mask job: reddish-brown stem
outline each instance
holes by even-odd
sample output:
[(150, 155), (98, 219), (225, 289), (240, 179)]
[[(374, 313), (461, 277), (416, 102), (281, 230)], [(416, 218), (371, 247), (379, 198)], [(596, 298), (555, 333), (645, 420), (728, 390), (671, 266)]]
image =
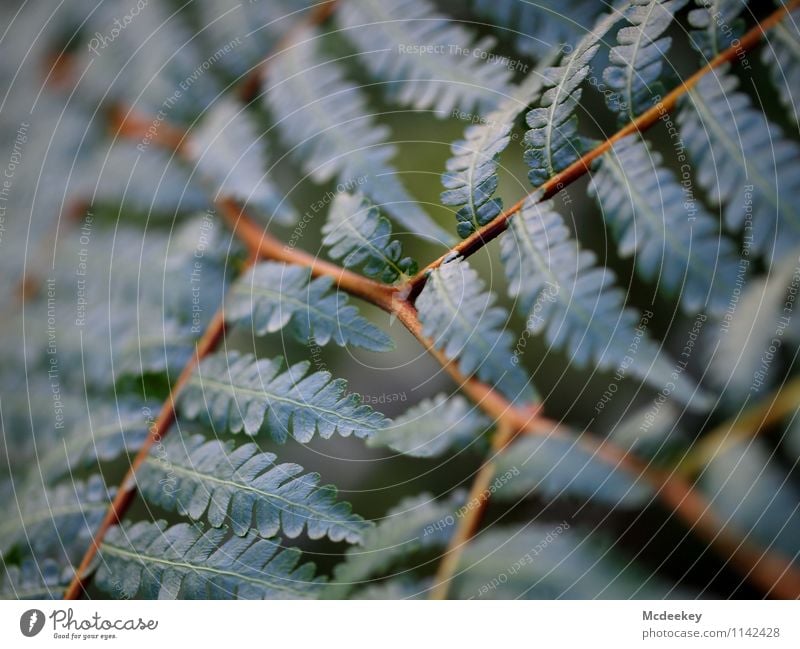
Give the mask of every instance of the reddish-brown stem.
[(786, 5), (778, 9), (741, 37), (737, 46), (732, 46), (720, 53), (699, 70), (670, 92), (658, 103), (546, 182), (458, 244), (447, 253), (430, 263), (409, 280), (409, 292), (413, 299), (422, 289), (430, 272), (455, 255), (469, 257), (506, 230), (510, 219), (521, 210), (527, 200), (538, 194), (543, 201), (553, 196), (590, 171), (593, 162), (611, 149), (614, 144), (626, 136), (649, 129), (667, 113), (673, 110), (681, 98), (689, 91), (708, 73), (724, 64), (737, 60), (741, 53), (748, 51), (758, 44), (766, 31), (778, 24), (791, 10), (800, 5), (800, 0), (793, 0)]
[(159, 443), (168, 433), (175, 420), (177, 395), (189, 379), (200, 361), (215, 349), (224, 336), (225, 327), (223, 310), (219, 310), (215, 315), (203, 335), (197, 343), (194, 355), (184, 368), (173, 386), (167, 399), (163, 405), (157, 419), (150, 427), (148, 436), (132, 462), (112, 502), (91, 543), (81, 561), (73, 579), (65, 592), (64, 599), (78, 599), (83, 593), (85, 581), (92, 563), (110, 527), (118, 524), (136, 494), (136, 471), (145, 460), (153, 446)]

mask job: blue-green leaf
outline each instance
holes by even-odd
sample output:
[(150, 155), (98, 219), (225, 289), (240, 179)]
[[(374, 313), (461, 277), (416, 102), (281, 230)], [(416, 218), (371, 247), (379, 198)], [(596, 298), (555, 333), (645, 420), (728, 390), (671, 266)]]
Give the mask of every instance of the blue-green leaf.
[(359, 395), (346, 393), (346, 381), (332, 378), (330, 373), (324, 371), (308, 373), (309, 363), (303, 362), (290, 366), (281, 373), (282, 358), (257, 360), (252, 356), (231, 352), (216, 354), (204, 359), (181, 393), (179, 400), (181, 412), (190, 419), (203, 418), (221, 429), (253, 435), (264, 429), (280, 444), (290, 435), (303, 444), (309, 442), (317, 431), (324, 440), (334, 435), (366, 437), (387, 423), (381, 414), (362, 404)]
[(679, 296), (683, 310), (691, 316), (703, 311), (720, 316), (727, 307), (733, 293), (739, 269), (739, 259), (733, 243), (720, 231), (716, 220), (692, 193), (688, 194), (671, 171), (662, 166), (662, 156), (651, 149), (639, 135), (632, 135), (619, 140), (596, 164), (590, 187), (617, 242), (619, 254), (624, 257), (633, 256), (639, 274), (647, 281), (658, 282), (659, 288), (668, 295)]
[(234, 283), (229, 292), (225, 310), (226, 318), (235, 322), (250, 322), (257, 335), (276, 332), (288, 326), (295, 338), (302, 343), (314, 342), (323, 346), (333, 340), (340, 346), (353, 346), (375, 351), (387, 351), (394, 348), (391, 338), (377, 327), (360, 315), (357, 308), (349, 304), (347, 295), (340, 291), (332, 290), (333, 280), (329, 277), (320, 277), (312, 280), (310, 269), (276, 262), (264, 262), (253, 267)]
[(706, 190), (712, 203), (720, 207), (728, 227), (736, 231), (744, 229), (745, 244), (770, 259), (781, 256), (797, 245), (800, 238), (800, 179), (793, 166), (800, 157), (800, 147), (769, 121), (762, 110), (754, 108), (749, 97), (738, 89), (738, 79), (725, 69), (704, 77), (686, 94), (679, 117), (682, 138), (697, 168), (698, 183)]
[(341, 259), (345, 267), (363, 266), (364, 273), (371, 277), (379, 277), (381, 281), (388, 283), (405, 280), (417, 271), (417, 263), (409, 257), (403, 257), (400, 241), (391, 239), (392, 231), (390, 222), (380, 215), (380, 210), (361, 194), (338, 193), (333, 201), (326, 224), (322, 228), (323, 244), (330, 247), (330, 254), (333, 259)]
[(673, 396), (687, 403), (694, 400), (696, 406), (701, 406), (697, 387), (684, 375), (675, 380), (671, 377), (675, 366), (640, 327), (641, 317), (633, 309), (625, 307), (625, 295), (615, 284), (614, 272), (597, 265), (594, 253), (579, 248), (551, 201), (540, 203), (533, 197), (527, 200), (522, 209), (510, 222), (508, 231), (501, 236), (501, 258), (505, 266), (510, 295), (516, 298), (519, 309), (526, 316), (528, 330), (535, 334), (543, 333), (548, 344), (564, 350), (577, 367), (595, 367), (602, 370), (620, 369), (621, 374), (643, 379), (659, 391), (670, 381), (676, 382)]
[(513, 335), (507, 328), (509, 314), (503, 307), (495, 306), (496, 296), (484, 290), (484, 283), (466, 261), (458, 259), (444, 264), (432, 271), (416, 303), (424, 335), (432, 339), (434, 347), (441, 350), (449, 358), (458, 361), (461, 371), (467, 375), (475, 374), (482, 380), (493, 384), (510, 400), (533, 401), (535, 394), (530, 378), (516, 362), (512, 351)]
[(402, 454), (417, 457), (437, 457), (454, 448), (465, 446), (473, 442), (492, 424), (464, 398), (458, 395), (449, 397), (443, 393), (431, 399), (425, 399), (394, 420), (391, 425), (379, 430), (367, 440), (368, 447), (388, 447)]
[(296, 549), (280, 550), (277, 543), (251, 536), (226, 538), (226, 530), (213, 528), (204, 532), (201, 528), (188, 524), (179, 524), (169, 527), (162, 521), (158, 523), (141, 522), (112, 528), (100, 548), (100, 561), (96, 576), (96, 585), (116, 598), (173, 599), (305, 599), (317, 597), (323, 580), (314, 576), (314, 566), (310, 563), (298, 565), (302, 554)]
[(616, 39), (618, 44), (610, 50), (609, 65), (603, 72), (603, 79), (614, 92), (605, 95), (610, 108), (619, 114), (621, 123), (631, 121), (655, 103), (663, 94), (663, 59), (671, 44), (671, 37), (663, 35), (674, 19), (674, 15), (686, 4), (687, 0), (634, 0), (624, 14), (630, 25), (619, 29)]
[(217, 440), (207, 441), (201, 434), (185, 439), (173, 437), (164, 446), (153, 451), (137, 474), (138, 482), (146, 499), (170, 511), (176, 511), (195, 520), (206, 519), (214, 527), (229, 526), (236, 535), (244, 536), (252, 529), (266, 539), (280, 533), (289, 538), (297, 538), (306, 528), (310, 539), (317, 539), (327, 536), (334, 541), (359, 542), (370, 524), (361, 517), (352, 513), (350, 504), (336, 501), (337, 491), (333, 485), (319, 486), (319, 473), (305, 473), (298, 464), (276, 464), (276, 455), (259, 451), (256, 444), (250, 443), (234, 448), (233, 443)]

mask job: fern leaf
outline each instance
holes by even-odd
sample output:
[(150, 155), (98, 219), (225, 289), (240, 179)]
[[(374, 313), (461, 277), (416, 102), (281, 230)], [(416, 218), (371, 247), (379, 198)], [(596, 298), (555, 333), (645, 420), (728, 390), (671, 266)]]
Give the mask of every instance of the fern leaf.
[[(483, 112), (496, 106), (499, 100), (509, 89), (513, 63), (495, 55), (489, 57), (496, 40), (490, 37), (476, 41), (473, 32), (441, 14), (426, 0), (398, 0), (388, 3), (377, 0), (361, 0), (342, 4), (336, 15), (344, 34), (363, 55), (363, 62), (374, 77), (384, 81), (390, 99), (418, 110), (432, 109), (437, 116), (446, 117), (454, 110)], [(411, 45), (431, 49), (416, 50)]]
[(800, 9), (795, 9), (790, 13), (791, 18), (782, 20), (770, 32), (770, 38), (762, 50), (762, 60), (771, 69), (773, 82), (778, 91), (781, 101), (796, 125), (800, 127), (800, 110), (798, 109), (797, 90), (800, 86), (800, 32), (797, 27), (800, 17)]
[(593, 0), (540, 0), (533, 2), (514, 0), (473, 0), (474, 9), (477, 13), (490, 19), (495, 27), (500, 28), (504, 40), (513, 37), (516, 49), (520, 53), (538, 58), (543, 57), (554, 48), (567, 44), (574, 44), (591, 27), (604, 5)]
[(96, 577), (97, 586), (117, 598), (174, 599), (306, 599), (316, 597), (323, 581), (314, 576), (314, 566), (310, 563), (298, 565), (302, 553), (295, 549), (279, 550), (278, 544), (252, 536), (226, 538), (225, 530), (212, 528), (206, 531), (189, 524), (179, 524), (169, 527), (162, 521), (158, 523), (143, 522), (112, 528), (100, 548), (100, 561)]
[(556, 523), (531, 523), (521, 528), (494, 528), (481, 534), (465, 547), (453, 585), (453, 595), (460, 599), (658, 599), (687, 596), (677, 589), (671, 588), (649, 574), (642, 573), (633, 562), (622, 556), (608, 543), (592, 537), (582, 538), (567, 520)]
[(372, 580), (382, 576), (400, 561), (426, 549), (445, 547), (455, 530), (455, 516), (465, 497), (463, 492), (456, 492), (446, 500), (438, 501), (428, 494), (405, 499), (390, 511), (376, 526), (365, 533), (362, 545), (348, 549), (344, 561), (336, 566), (332, 583), (325, 590), (325, 598), (343, 598), (356, 587), (370, 584)]
[(443, 393), (431, 399), (425, 399), (394, 420), (391, 425), (378, 431), (368, 439), (367, 445), (373, 447), (388, 447), (400, 453), (414, 457), (439, 457), (451, 449), (468, 445), (476, 440), (492, 423), (478, 412), (467, 400), (460, 396), (449, 397)]
[(619, 9), (602, 16), (588, 34), (581, 39), (572, 51), (564, 56), (559, 65), (544, 70), (546, 90), (535, 108), (528, 112), (526, 120), (530, 130), (526, 133), (524, 141), (528, 147), (524, 157), (529, 167), (529, 181), (537, 187), (578, 159), (585, 145), (585, 139), (578, 133), (578, 121), (575, 111), (580, 102), (582, 94), (581, 85), (589, 74), (590, 64), (597, 52), (604, 37), (620, 18)]
[(9, 600), (23, 600), (34, 599), (38, 600), (61, 599), (73, 575), (73, 571), (70, 567), (62, 568), (59, 563), (51, 559), (46, 559), (39, 561), (31, 559), (25, 559), (19, 566), (13, 565), (6, 566), (5, 572), (0, 580), (0, 599)]
[(797, 264), (799, 250), (795, 249), (781, 261), (775, 264), (768, 275), (740, 282), (742, 288), (736, 302), (726, 314), (717, 340), (708, 340), (709, 346), (714, 352), (708, 365), (708, 374), (719, 388), (725, 401), (738, 407), (744, 399), (758, 395), (772, 388), (782, 375), (778, 368), (764, 362), (765, 355), (774, 353), (769, 350), (774, 344), (777, 330), (783, 332), (780, 339), (785, 344), (789, 342), (793, 328), (791, 323), (785, 328), (785, 304), (800, 284), (800, 275)]
[(180, 404), (182, 414), (191, 419), (202, 417), (221, 429), (253, 435), (265, 428), (277, 442), (283, 443), (290, 434), (299, 442), (308, 443), (317, 431), (324, 440), (336, 433), (343, 436), (366, 437), (385, 425), (386, 421), (381, 414), (362, 404), (358, 395), (346, 393), (346, 380), (332, 379), (328, 372), (315, 372), (308, 375), (309, 362), (298, 363), (281, 372), (282, 359), (255, 359), (250, 355), (241, 355), (237, 352), (212, 355), (204, 360), (181, 393)]
[(122, 206), (125, 210), (140, 214), (173, 218), (176, 212), (183, 214), (194, 211), (205, 210), (210, 206), (206, 195), (190, 178), (190, 174), (169, 154), (156, 148), (150, 148), (140, 151), (131, 142), (119, 142), (106, 149), (100, 148), (82, 163), (80, 177), (75, 183), (74, 190), (76, 195), (102, 206)]
[(207, 42), (205, 49), (211, 52), (224, 51), (225, 55), (219, 58), (218, 64), (237, 77), (245, 76), (273, 52), (280, 37), (297, 23), (309, 18), (309, 11), (316, 3), (312, 0), (271, 0), (267, 2), (242, 2), (238, 0), (208, 0), (195, 6), (203, 26), (200, 36)]
[(0, 555), (5, 555), (14, 547), (24, 548), (25, 554), (29, 551), (37, 557), (46, 553), (54, 552), (71, 559), (84, 550), (104, 516), (114, 493), (106, 488), (102, 478), (93, 475), (87, 482), (72, 482), (58, 485), (47, 491), (35, 487), (19, 494), (15, 505), (0, 524)]
[(709, 60), (713, 58), (729, 47), (743, 33), (744, 21), (739, 17), (747, 4), (746, 0), (694, 0), (698, 8), (690, 10), (688, 17), (689, 24), (696, 29), (691, 32), (692, 45)]
[(337, 290), (331, 291), (333, 280), (329, 277), (321, 277), (311, 280), (310, 269), (276, 262), (265, 262), (255, 266), (233, 284), (229, 292), (225, 312), (228, 319), (235, 322), (250, 321), (257, 336), (276, 332), (288, 326), (291, 333), (302, 344), (312, 340), (323, 347), (332, 340), (340, 346), (354, 346), (378, 352), (391, 350), (395, 347), (390, 337), (359, 314), (358, 309), (348, 303), (347, 295)]
[(619, 254), (624, 257), (634, 255), (638, 272), (646, 281), (657, 281), (664, 293), (680, 296), (681, 304), (687, 314), (694, 315), (703, 310), (718, 316), (727, 308), (738, 273), (739, 260), (732, 242), (719, 231), (715, 220), (695, 197), (681, 185), (673, 174), (662, 166), (662, 157), (636, 134), (616, 142), (611, 151), (599, 159), (590, 186), (590, 192), (596, 197), (617, 242)]
[(384, 282), (404, 281), (418, 270), (417, 262), (408, 257), (403, 257), (400, 241), (391, 239), (391, 223), (381, 216), (379, 210), (360, 194), (338, 193), (332, 204), (328, 219), (322, 230), (324, 236), (323, 244), (330, 247), (330, 254), (333, 259), (343, 259), (343, 264), (347, 267), (363, 266), (364, 273), (371, 277), (378, 277)]
[(223, 98), (205, 114), (198, 128), (194, 129), (185, 145), (187, 155), (197, 164), (196, 171), (212, 185), (215, 197), (231, 198), (253, 207), (261, 214), (282, 224), (290, 224), (296, 220), (297, 214), (281, 192), (262, 170), (266, 168), (267, 154), (265, 141), (245, 109), (232, 99)]
[(758, 440), (747, 441), (721, 450), (702, 472), (699, 481), (700, 486), (708, 495), (719, 518), (736, 531), (738, 539), (743, 537), (764, 547), (773, 549), (792, 559), (796, 559), (800, 553), (800, 493), (790, 478), (774, 459), (775, 452), (768, 449)]
[(608, 106), (620, 115), (620, 122), (631, 121), (648, 108), (663, 94), (663, 59), (671, 44), (671, 37), (663, 35), (673, 21), (675, 14), (686, 4), (688, 0), (634, 0), (624, 14), (630, 25), (619, 29), (616, 39), (618, 44), (610, 50), (609, 65), (603, 72), (603, 79), (614, 92), (606, 94)]
[(511, 332), (505, 328), (510, 316), (505, 309), (495, 305), (496, 295), (484, 291), (484, 283), (465, 260), (453, 260), (432, 271), (416, 303), (425, 336), (433, 339), (433, 345), (451, 359), (458, 360), (462, 372), (467, 375), (476, 374), (481, 380), (492, 383), (510, 400), (522, 399), (528, 401), (535, 399), (535, 393), (530, 379), (519, 365), (515, 364), (511, 349), (514, 343)]
[(800, 213), (797, 206), (800, 195), (800, 181), (792, 166), (800, 156), (800, 146), (785, 137), (776, 126), (769, 122), (765, 114), (753, 107), (747, 95), (738, 90), (738, 80), (727, 71), (721, 70), (715, 75), (707, 75), (686, 96), (679, 118), (682, 135), (692, 159), (698, 168), (698, 182), (708, 193), (712, 203), (722, 208), (727, 226), (733, 230), (745, 229), (745, 243), (769, 258), (782, 255), (797, 244), (800, 237)]
[(670, 458), (677, 460), (679, 454), (691, 445), (691, 438), (680, 428), (681, 410), (675, 405), (666, 401), (656, 412), (649, 405), (625, 414), (623, 418), (614, 425), (607, 437), (619, 448), (643, 458), (659, 463)]
[(388, 162), (395, 152), (395, 148), (386, 142), (389, 132), (387, 127), (377, 125), (359, 88), (347, 80), (340, 66), (334, 61), (321, 61), (317, 41), (321, 37), (315, 30), (307, 28), (299, 32), (292, 44), (271, 60), (268, 69), (266, 100), (274, 115), (283, 140), (302, 164), (305, 171), (317, 182), (326, 182), (337, 177), (340, 186), (349, 189), (357, 188), (378, 205), (383, 207), (397, 222), (414, 234), (445, 243), (453, 241), (451, 235), (439, 227), (417, 204), (397, 178), (397, 172)]
[(501, 198), (493, 198), (498, 186), (498, 156), (511, 142), (511, 132), (520, 113), (539, 96), (544, 80), (543, 75), (538, 70), (533, 73), (502, 102), (498, 109), (487, 115), (480, 123), (471, 125), (466, 129), (464, 139), (454, 142), (451, 147), (452, 157), (448, 160), (442, 182), (446, 189), (440, 197), (443, 204), (456, 207), (457, 233), (463, 238), (490, 222), (501, 213), (503, 205)]
[(632, 507), (646, 504), (653, 495), (652, 490), (631, 476), (627, 471), (583, 448), (577, 440), (559, 436), (519, 438), (493, 460), (496, 467), (496, 473), (504, 483), (496, 492), (496, 497), (506, 500), (515, 500), (534, 495), (540, 495), (548, 499), (572, 496), (590, 502), (599, 502), (611, 507)]
[(80, 420), (60, 441), (51, 445), (38, 459), (36, 468), (31, 474), (31, 480), (39, 480), (41, 475), (50, 482), (75, 469), (87, 467), (101, 461), (111, 461), (124, 454), (130, 457), (135, 454), (148, 435), (148, 422), (145, 412), (152, 412), (153, 405), (118, 402), (115, 407), (107, 406), (91, 407), (89, 418)]
[[(643, 379), (659, 390), (670, 381), (675, 365), (661, 354), (659, 348), (640, 328), (641, 317), (633, 310), (624, 306), (624, 293), (616, 287), (613, 271), (597, 266), (595, 256), (591, 251), (580, 250), (551, 201), (540, 203), (533, 197), (527, 200), (522, 209), (510, 222), (509, 230), (501, 236), (501, 258), (505, 266), (510, 295), (516, 298), (519, 309), (527, 319), (528, 330), (535, 334), (544, 332), (547, 344), (566, 350), (576, 367), (595, 367), (602, 370), (622, 367), (625, 374)], [(681, 377), (672, 396), (688, 403), (698, 398), (697, 389), (689, 379)]]
[(214, 528), (229, 526), (235, 535), (244, 536), (252, 529), (265, 538), (276, 536), (280, 532), (288, 538), (297, 538), (306, 528), (310, 539), (318, 539), (327, 536), (334, 541), (359, 542), (370, 524), (361, 517), (352, 513), (350, 504), (336, 501), (337, 489), (331, 485), (319, 486), (319, 475), (315, 473), (302, 474), (303, 468), (295, 464), (276, 464), (276, 456), (271, 453), (259, 453), (257, 445), (250, 443), (234, 448), (232, 443), (218, 440), (207, 441), (202, 435), (195, 435), (187, 439), (172, 438), (160, 449), (151, 453), (137, 475), (145, 498), (169, 511), (175, 511), (196, 521), (205, 518)]

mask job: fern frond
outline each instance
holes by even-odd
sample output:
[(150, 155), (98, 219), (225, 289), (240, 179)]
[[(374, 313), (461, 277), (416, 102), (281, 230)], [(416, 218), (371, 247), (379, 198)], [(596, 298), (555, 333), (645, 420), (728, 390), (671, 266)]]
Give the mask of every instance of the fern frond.
[(334, 578), (324, 593), (326, 598), (342, 598), (358, 586), (368, 585), (372, 580), (382, 576), (400, 561), (426, 549), (444, 547), (454, 532), (457, 511), (466, 498), (463, 492), (456, 492), (447, 499), (438, 501), (428, 494), (424, 494), (406, 499), (390, 510), (376, 526), (365, 533), (362, 545), (349, 548), (343, 561), (334, 568)]
[(606, 94), (607, 103), (611, 109), (619, 114), (621, 122), (627, 123), (654, 104), (663, 94), (663, 61), (672, 39), (664, 34), (674, 19), (675, 15), (689, 0), (632, 0), (631, 5), (624, 13), (629, 25), (619, 29), (616, 38), (618, 44), (609, 51), (609, 66), (603, 71), (603, 79), (614, 92)]
[(692, 44), (708, 60), (712, 59), (730, 46), (732, 42), (740, 37), (744, 28), (744, 22), (740, 17), (741, 12), (745, 9), (747, 4), (746, 0), (694, 0), (698, 8), (690, 10), (688, 17), (688, 23), (696, 29), (691, 32)]
[(585, 145), (585, 140), (578, 132), (578, 119), (575, 111), (582, 97), (581, 85), (590, 72), (590, 65), (604, 37), (620, 18), (620, 9), (601, 16), (589, 33), (578, 42), (574, 49), (563, 57), (559, 65), (544, 70), (546, 90), (535, 108), (528, 112), (526, 120), (530, 130), (526, 133), (524, 141), (528, 148), (525, 152), (524, 158), (529, 167), (529, 181), (537, 187), (578, 159)]
[(78, 468), (88, 467), (100, 461), (111, 461), (124, 454), (133, 456), (148, 435), (148, 421), (145, 413), (156, 408), (153, 404), (135, 404), (131, 402), (118, 401), (115, 406), (105, 405), (94, 406), (90, 410), (90, 417), (79, 421), (63, 438), (60, 443), (53, 443), (37, 459), (35, 470), (31, 472), (31, 481), (37, 481), (42, 477), (51, 482)]
[(631, 135), (615, 143), (612, 149), (597, 161), (589, 190), (596, 198), (617, 242), (619, 255), (626, 257), (634, 255), (638, 272), (646, 281), (656, 281), (666, 294), (679, 296), (684, 311), (692, 316), (703, 310), (718, 316), (726, 309), (737, 277), (739, 260), (732, 242), (720, 232), (715, 220), (698, 200), (680, 184), (672, 172), (663, 167), (661, 154), (653, 151), (639, 135)]
[(363, 266), (364, 273), (371, 277), (379, 277), (381, 281), (388, 283), (404, 280), (416, 273), (418, 266), (412, 258), (402, 256), (402, 248), (399, 241), (391, 239), (392, 231), (390, 222), (380, 215), (380, 210), (361, 194), (339, 193), (333, 201), (326, 224), (322, 228), (323, 244), (330, 247), (330, 256), (334, 259), (341, 259), (345, 267)]
[(608, 438), (619, 448), (657, 463), (676, 457), (678, 453), (684, 452), (691, 444), (691, 439), (680, 426), (681, 410), (674, 404), (666, 402), (655, 412), (651, 406), (646, 406), (627, 413), (617, 422), (609, 433)]
[(61, 599), (73, 575), (72, 567), (62, 568), (57, 561), (46, 559), (39, 561), (31, 559), (25, 559), (18, 565), (8, 565), (0, 581), (0, 599), (9, 600), (38, 600)]
[(457, 231), (460, 237), (465, 238), (500, 214), (503, 204), (501, 198), (493, 198), (498, 185), (498, 156), (506, 148), (511, 140), (511, 132), (518, 117), (539, 95), (545, 79), (540, 71), (536, 70), (506, 98), (496, 110), (488, 114), (480, 123), (469, 126), (465, 131), (464, 138), (453, 143), (451, 147), (452, 157), (448, 159), (442, 181), (446, 190), (441, 195), (441, 200), (444, 205), (456, 207)]
[(679, 117), (681, 132), (687, 148), (698, 169), (698, 182), (707, 192), (712, 203), (722, 208), (726, 224), (731, 230), (745, 229), (745, 244), (770, 258), (783, 255), (800, 241), (800, 212), (797, 207), (800, 196), (800, 179), (791, 166), (800, 156), (800, 146), (784, 136), (762, 111), (754, 108), (748, 96), (739, 90), (737, 78), (725, 70), (719, 70), (716, 75), (706, 75), (686, 96)]
[[(769, 353), (778, 327), (785, 315), (784, 307), (791, 291), (795, 291), (800, 283), (797, 267), (799, 249), (795, 248), (780, 261), (774, 264), (768, 275), (752, 278), (747, 283), (741, 282), (743, 287), (737, 301), (725, 317), (725, 329), (721, 329), (716, 341), (709, 340), (709, 347), (715, 351), (708, 365), (708, 375), (720, 388), (723, 398), (731, 404), (741, 404), (744, 399), (763, 393), (770, 389), (782, 375), (778, 368), (764, 362), (765, 354)], [(781, 338), (784, 344), (789, 342), (793, 328), (790, 322)]]
[(232, 443), (218, 440), (207, 441), (203, 435), (195, 435), (185, 439), (173, 437), (149, 456), (137, 475), (144, 497), (153, 503), (169, 511), (175, 511), (196, 521), (206, 518), (213, 527), (229, 526), (235, 535), (244, 536), (253, 528), (263, 538), (275, 537), (279, 532), (289, 538), (297, 538), (306, 528), (310, 539), (328, 537), (334, 541), (359, 542), (370, 524), (361, 517), (352, 513), (349, 503), (336, 501), (337, 491), (333, 485), (319, 486), (319, 473), (302, 474), (303, 468), (296, 464), (276, 464), (276, 456), (271, 453), (260, 453), (256, 444), (250, 443), (234, 448)]
[(274, 115), (283, 140), (302, 164), (305, 171), (317, 182), (326, 182), (336, 177), (341, 187), (360, 190), (375, 203), (383, 208), (400, 224), (414, 234), (430, 238), (437, 242), (450, 243), (453, 237), (437, 225), (419, 206), (398, 179), (396, 170), (388, 163), (396, 148), (386, 142), (389, 132), (388, 127), (376, 124), (361, 89), (346, 79), (338, 62), (321, 60), (318, 50), (319, 34), (310, 27), (299, 32), (293, 43), (270, 61), (268, 68), (266, 100)]
[(428, 458), (440, 456), (451, 449), (466, 446), (475, 441), (492, 423), (483, 416), (465, 399), (458, 395), (450, 397), (445, 394), (440, 394), (431, 399), (425, 399), (394, 420), (391, 425), (379, 430), (367, 440), (367, 445), (373, 447), (387, 447), (405, 455)]
[(266, 142), (248, 113), (234, 99), (222, 98), (203, 117), (199, 126), (193, 130), (185, 144), (186, 153), (197, 165), (196, 172), (211, 185), (215, 198), (231, 198), (249, 206), (268, 219), (283, 224), (293, 223), (297, 217), (296, 212), (280, 190), (265, 173), (267, 158)]
[(467, 375), (475, 374), (481, 379), (497, 387), (508, 399), (530, 401), (536, 397), (531, 380), (519, 365), (514, 363), (512, 333), (505, 328), (510, 317), (504, 308), (495, 305), (496, 297), (493, 293), (484, 291), (484, 283), (465, 260), (453, 260), (432, 271), (416, 303), (425, 336), (432, 338), (434, 347), (441, 350), (449, 358), (458, 361), (462, 372)]
[(652, 489), (640, 482), (626, 470), (583, 448), (577, 440), (558, 436), (531, 436), (518, 439), (493, 460), (496, 467), (496, 476), (507, 477), (494, 496), (503, 500), (516, 500), (535, 495), (539, 495), (549, 499), (569, 497), (578, 498), (582, 501), (600, 503), (613, 508), (640, 506), (647, 503), (653, 495)]
[(229, 291), (225, 309), (226, 318), (233, 322), (249, 322), (258, 336), (276, 332), (288, 326), (291, 333), (301, 343), (314, 342), (322, 347), (332, 340), (339, 346), (353, 346), (379, 352), (392, 350), (394, 345), (390, 337), (359, 314), (358, 309), (348, 303), (347, 294), (337, 290), (331, 291), (333, 280), (329, 277), (319, 277), (312, 280), (310, 269), (276, 262), (263, 262), (253, 267), (234, 283)]
[(493, 26), (500, 28), (504, 40), (513, 38), (517, 52), (539, 58), (556, 48), (566, 44), (574, 44), (589, 29), (596, 19), (599, 12), (603, 10), (605, 4), (590, 0), (540, 0), (533, 2), (526, 0), (473, 0), (474, 10), (479, 14), (491, 20)]
[[(390, 99), (418, 110), (431, 109), (438, 117), (445, 117), (455, 110), (481, 113), (494, 107), (508, 91), (512, 72), (499, 56), (490, 59), (488, 55), (496, 42), (491, 36), (477, 41), (472, 31), (437, 12), (434, 6), (426, 0), (398, 0), (388, 3), (377, 0), (361, 0), (342, 4), (335, 14), (344, 34), (363, 55), (363, 62), (373, 76), (383, 81)], [(432, 48), (428, 51), (411, 51), (412, 47)]]
[(314, 576), (314, 566), (310, 563), (298, 565), (302, 554), (296, 549), (279, 550), (279, 544), (253, 536), (226, 538), (225, 530), (213, 528), (205, 531), (191, 524), (179, 524), (169, 527), (162, 521), (158, 523), (143, 522), (112, 528), (100, 548), (100, 561), (96, 576), (96, 585), (116, 598), (177, 599), (306, 599), (316, 597), (324, 581)]
[(170, 154), (153, 146), (141, 152), (134, 143), (120, 141), (109, 148), (98, 148), (82, 165), (74, 187), (75, 195), (102, 206), (121, 206), (128, 211), (153, 217), (173, 218), (176, 212), (183, 214), (195, 211), (205, 211), (209, 206), (207, 196), (197, 184), (191, 180), (189, 172)]
[(556, 523), (531, 523), (521, 528), (492, 529), (480, 535), (465, 548), (453, 586), (454, 596), (460, 599), (657, 599), (686, 596), (681, 592), (640, 571), (632, 562), (617, 553), (608, 543), (592, 537), (584, 538), (566, 520)]
[(81, 79), (79, 96), (94, 110), (98, 105), (115, 100), (153, 117), (161, 110), (173, 122), (189, 122), (204, 111), (219, 96), (220, 86), (215, 77), (214, 65), (225, 53), (220, 51), (207, 52), (200, 44), (187, 20), (185, 6), (177, 10), (165, 3), (150, 3), (122, 28), (117, 31), (112, 43), (105, 43), (95, 35), (109, 34), (109, 28), (129, 13), (131, 7), (122, 2), (102, 2), (84, 26), (86, 37), (80, 48), (86, 73)]
[(738, 536), (751, 539), (764, 547), (775, 549), (787, 557), (796, 560), (800, 553), (800, 493), (789, 476), (774, 459), (775, 452), (770, 450), (759, 440), (749, 440), (719, 451), (701, 473), (699, 480), (700, 487), (708, 494), (718, 517), (737, 532)]
[(800, 126), (800, 112), (798, 105), (797, 88), (800, 88), (800, 33), (797, 26), (800, 21), (800, 9), (794, 9), (791, 13), (791, 20), (784, 20), (777, 24), (771, 32), (769, 41), (762, 48), (762, 61), (771, 69), (773, 82), (778, 91), (781, 101), (796, 125)]
[(362, 404), (359, 395), (346, 393), (346, 380), (332, 378), (328, 372), (315, 372), (308, 375), (309, 362), (294, 364), (281, 373), (282, 359), (256, 359), (252, 356), (232, 352), (216, 354), (204, 359), (182, 392), (179, 400), (181, 412), (190, 419), (202, 418), (221, 429), (254, 435), (264, 428), (280, 444), (290, 435), (303, 444), (309, 442), (317, 431), (324, 440), (336, 433), (343, 436), (367, 437), (387, 423), (383, 415)]
[(308, 18), (309, 10), (318, 3), (313, 0), (270, 0), (266, 2), (242, 2), (238, 0), (207, 0), (194, 6), (199, 13), (203, 28), (200, 37), (207, 42), (205, 49), (211, 52), (223, 50), (226, 54), (219, 58), (218, 64), (237, 77), (245, 75), (264, 60), (274, 49), (280, 37), (296, 24)]
[[(549, 345), (565, 350), (576, 367), (595, 367), (604, 371), (620, 366), (625, 374), (643, 379), (660, 391), (670, 380), (674, 367), (639, 325), (641, 318), (634, 310), (624, 306), (625, 294), (616, 286), (613, 271), (596, 265), (595, 253), (579, 249), (551, 200), (540, 204), (533, 196), (527, 200), (522, 209), (510, 222), (508, 231), (501, 236), (501, 258), (505, 267), (510, 296), (517, 298), (518, 309), (527, 319), (528, 330), (535, 334), (543, 333)], [(689, 379), (682, 377), (676, 384), (674, 397), (688, 403), (698, 398), (697, 388)]]
[(9, 509), (8, 515), (0, 524), (0, 555), (5, 555), (14, 547), (22, 548), (24, 554), (32, 553), (36, 557), (52, 552), (70, 558), (83, 551), (103, 517), (114, 494), (114, 490), (108, 490), (100, 476), (95, 475), (85, 482), (77, 481), (58, 485), (46, 491), (39, 486), (17, 494), (17, 500)]

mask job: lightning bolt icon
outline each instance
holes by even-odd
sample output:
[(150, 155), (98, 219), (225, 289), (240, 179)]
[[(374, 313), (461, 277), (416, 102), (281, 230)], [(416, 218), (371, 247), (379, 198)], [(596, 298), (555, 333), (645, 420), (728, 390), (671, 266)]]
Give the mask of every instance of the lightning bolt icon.
[(37, 612), (33, 611), (30, 616), (29, 621), (29, 633), (33, 628), (37, 621), (38, 617)]

